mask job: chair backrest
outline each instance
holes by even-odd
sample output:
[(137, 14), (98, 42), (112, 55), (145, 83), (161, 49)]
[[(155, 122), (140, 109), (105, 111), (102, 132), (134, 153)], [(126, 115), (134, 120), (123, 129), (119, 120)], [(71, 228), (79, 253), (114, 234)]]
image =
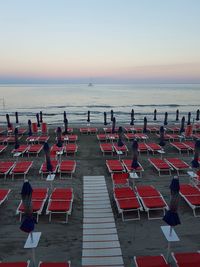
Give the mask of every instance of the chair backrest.
[(38, 133), (38, 128), (37, 123), (33, 122), (35, 123), (32, 123), (32, 132), (34, 133)]
[(118, 178), (121, 178), (124, 179), (122, 178), (127, 179), (129, 178), (129, 173), (113, 173), (112, 177), (113, 179), (114, 180)]
[(185, 133), (186, 138), (187, 137), (191, 137), (193, 130), (193, 125), (187, 125)]
[(43, 122), (41, 127), (42, 133), (43, 134), (47, 134), (48, 130), (47, 127), (47, 123), (45, 123)]

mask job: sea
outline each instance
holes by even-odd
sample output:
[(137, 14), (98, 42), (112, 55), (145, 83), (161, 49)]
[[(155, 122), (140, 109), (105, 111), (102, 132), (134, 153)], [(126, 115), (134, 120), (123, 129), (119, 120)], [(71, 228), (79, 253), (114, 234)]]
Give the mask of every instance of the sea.
[(157, 112), (157, 123), (163, 123), (165, 111), (168, 113), (168, 121), (174, 124), (176, 117), (176, 111), (179, 110), (179, 119), (185, 116), (186, 120), (189, 112), (191, 112), (191, 120), (196, 120), (196, 112), (200, 107), (200, 84), (0, 84), (0, 125), (6, 124), (6, 114), (10, 115), (11, 123), (15, 123), (15, 113), (17, 110), (19, 117), (19, 122), (26, 125), (29, 119), (33, 122), (36, 121), (36, 114), (42, 111), (43, 115), (43, 120), (49, 124), (63, 124), (63, 112), (66, 112), (69, 124), (76, 124), (85, 125), (87, 122), (87, 115), (90, 110), (90, 124), (103, 124), (104, 120), (104, 111), (107, 115), (107, 122), (110, 123), (110, 114), (113, 109), (117, 124), (130, 124), (131, 118), (131, 110), (134, 109), (135, 124), (142, 124), (145, 116), (148, 121), (152, 123), (155, 108)]

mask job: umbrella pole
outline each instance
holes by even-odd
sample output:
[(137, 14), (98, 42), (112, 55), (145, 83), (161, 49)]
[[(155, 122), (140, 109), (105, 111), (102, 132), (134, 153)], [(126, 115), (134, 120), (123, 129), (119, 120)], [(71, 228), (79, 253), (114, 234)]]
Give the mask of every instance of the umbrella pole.
[(171, 247), (171, 243), (172, 242), (168, 241), (167, 255), (166, 259), (168, 263)]

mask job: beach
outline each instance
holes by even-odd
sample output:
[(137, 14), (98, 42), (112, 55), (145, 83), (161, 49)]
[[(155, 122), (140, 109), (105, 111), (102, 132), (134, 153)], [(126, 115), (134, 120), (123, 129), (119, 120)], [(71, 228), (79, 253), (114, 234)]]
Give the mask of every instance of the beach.
[[(148, 220), (146, 211), (140, 212), (141, 216), (141, 220), (123, 222), (117, 211), (112, 191), (112, 183), (111, 176), (106, 167), (105, 160), (113, 158), (117, 160), (118, 156), (102, 155), (96, 135), (81, 135), (78, 128), (83, 125), (74, 126), (74, 134), (78, 135), (78, 153), (73, 157), (68, 156), (67, 159), (76, 159), (77, 167), (72, 179), (67, 178), (60, 180), (58, 174), (53, 182), (53, 187), (72, 187), (74, 191), (73, 211), (67, 224), (64, 223), (64, 215), (53, 215), (51, 224), (48, 221), (48, 217), (45, 213), (46, 203), (42, 214), (39, 218), (39, 222), (35, 227), (35, 231), (43, 232), (36, 251), (36, 257), (37, 261), (62, 261), (71, 260), (72, 266), (81, 267), (83, 228), (83, 176), (96, 176), (103, 175), (105, 178), (114, 215), (124, 262), (124, 266), (134, 266), (133, 261), (133, 256), (146, 255), (158, 255), (162, 253), (166, 256), (167, 246), (167, 242), (159, 226), (167, 225), (162, 219), (152, 220)], [(0, 248), (0, 260), (5, 261), (20, 261), (31, 259), (31, 251), (24, 249), (24, 244), (28, 235), (19, 229), (20, 225), (19, 218), (15, 213), (21, 198), (20, 194), (23, 182), (22, 177), (16, 176), (13, 182), (9, 176), (6, 180), (1, 177), (1, 188), (10, 188), (11, 192), (8, 200), (1, 205), (0, 210), (0, 235), (1, 239)], [(175, 230), (181, 241), (173, 243), (171, 251), (178, 252), (197, 251), (199, 248), (200, 239), (199, 218), (194, 217), (191, 209), (182, 198), (180, 199), (179, 210), (181, 225), (176, 226)], [(159, 177), (158, 174), (148, 161), (148, 157), (160, 158), (159, 153), (153, 156), (142, 152), (138, 159), (144, 169), (142, 177), (136, 181), (136, 185), (153, 185), (159, 190), (168, 204), (170, 200), (170, 192), (169, 187), (172, 177), (177, 173), (172, 172), (172, 176), (166, 175)], [(34, 160), (33, 165), (27, 177), (33, 187), (50, 187), (50, 183), (40, 177), (39, 170), (44, 160), (44, 152), (42, 151), (38, 157), (29, 157), (25, 156), (18, 160)], [(164, 157), (178, 157), (190, 164), (193, 157), (192, 153), (189, 154), (185, 153), (180, 154), (166, 142)], [(15, 145), (9, 144), (5, 152), (0, 155), (1, 161), (10, 160), (14, 160), (11, 155), (11, 151)], [(132, 150), (131, 146), (132, 142), (125, 141), (129, 151), (127, 156), (122, 155), (122, 159), (132, 159)], [(55, 126), (49, 130), (50, 138), (49, 145), (55, 144)], [(159, 138), (153, 133), (148, 133), (149, 140), (159, 143)], [(180, 176), (180, 183), (189, 183), (189, 175), (184, 176)], [(103, 124), (98, 124), (98, 133), (103, 133)], [(26, 134), (19, 142), (25, 144)], [(66, 159), (66, 155), (62, 155), (62, 159)], [(175, 266), (171, 258), (172, 266)]]

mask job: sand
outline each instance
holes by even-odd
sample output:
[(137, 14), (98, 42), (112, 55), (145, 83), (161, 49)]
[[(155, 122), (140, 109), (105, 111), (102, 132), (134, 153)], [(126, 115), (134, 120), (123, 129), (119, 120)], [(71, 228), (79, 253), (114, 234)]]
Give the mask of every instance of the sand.
[[(54, 187), (63, 187), (72, 186), (74, 190), (75, 195), (72, 214), (69, 218), (68, 224), (64, 224), (64, 215), (54, 216), (51, 223), (48, 222), (48, 217), (45, 213), (45, 209), (39, 219), (39, 223), (35, 226), (35, 231), (41, 231), (42, 235), (36, 253), (37, 261), (60, 261), (71, 260), (72, 266), (81, 267), (82, 245), (82, 228), (83, 212), (82, 197), (83, 175), (105, 175), (106, 181), (115, 218), (125, 266), (134, 266), (132, 258), (136, 255), (157, 255), (162, 253), (166, 256), (167, 243), (159, 226), (166, 224), (161, 220), (148, 220), (146, 212), (141, 212), (141, 221), (136, 221), (122, 222), (121, 217), (117, 213), (116, 207), (113, 199), (111, 178), (104, 161), (113, 157), (109, 156), (103, 156), (99, 148), (99, 144), (96, 135), (80, 135), (79, 128), (74, 129), (74, 133), (78, 134), (78, 154), (74, 157), (77, 162), (77, 166), (75, 174), (72, 180), (68, 179), (59, 180), (58, 174), (53, 184)], [(23, 181), (19, 176), (13, 182), (9, 176), (5, 182), (1, 177), (0, 182), (0, 188), (10, 188), (12, 191), (8, 200), (4, 204), (0, 206), (0, 261), (21, 261), (31, 259), (31, 251), (23, 248), (27, 235), (19, 229), (20, 224), (19, 217), (15, 213), (20, 200), (20, 193)], [(182, 224), (174, 228), (181, 241), (172, 244), (172, 251), (195, 251), (199, 249), (200, 239), (200, 235), (199, 218), (195, 218), (190, 207), (181, 199), (180, 202), (179, 213)], [(153, 185), (160, 191), (168, 204), (170, 197), (169, 186), (171, 178), (168, 174), (159, 178), (158, 174), (148, 162), (148, 157), (146, 153), (142, 153), (139, 160), (145, 170), (142, 178), (137, 181), (137, 184)], [(34, 164), (27, 177), (30, 181), (33, 188), (40, 186), (50, 186), (50, 184), (41, 178), (39, 174), (39, 169), (44, 159), (43, 150), (39, 157), (32, 157), (29, 159), (34, 160)], [(188, 156), (185, 152), (181, 155), (167, 143), (165, 147), (167, 155), (179, 157), (190, 164), (192, 157), (192, 153)], [(12, 158), (10, 153), (14, 146), (10, 144), (5, 152), (0, 155), (0, 160), (7, 160)], [(50, 130), (50, 136), (49, 145), (55, 143), (55, 127)], [(122, 157), (131, 159), (132, 155), (131, 150), (131, 143), (126, 142), (129, 149), (128, 156)], [(180, 183), (188, 183), (190, 178), (181, 176)], [(151, 139), (158, 142), (158, 138), (153, 134), (148, 134)], [(26, 136), (24, 136), (20, 143), (25, 143)], [(98, 132), (102, 132), (103, 124)], [(29, 158), (25, 157), (19, 160), (26, 160)], [(67, 158), (64, 154), (61, 158)], [(158, 154), (154, 157), (160, 157)]]

